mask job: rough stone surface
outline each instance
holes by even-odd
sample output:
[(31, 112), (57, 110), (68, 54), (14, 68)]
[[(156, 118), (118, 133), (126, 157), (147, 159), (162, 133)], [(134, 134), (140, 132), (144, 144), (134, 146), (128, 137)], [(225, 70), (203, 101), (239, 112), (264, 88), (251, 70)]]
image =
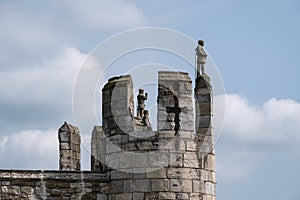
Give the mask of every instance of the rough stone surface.
[(156, 192), (159, 191), (169, 191), (169, 180), (167, 179), (153, 179), (152, 182), (152, 191)]
[(79, 129), (76, 127), (66, 122), (58, 129), (59, 147), (60, 157), (59, 166), (60, 170), (72, 171), (79, 170), (80, 170), (80, 143), (81, 145)]
[[(95, 200), (99, 192), (96, 188), (96, 183), (102, 182), (103, 186), (106, 185), (109, 179), (107, 174), (103, 174), (88, 172), (76, 172), (54, 171), (35, 171), (1, 170), (0, 174), (7, 174), (10, 176), (2, 177), (0, 179), (1, 190), (0, 193), (0, 199), (29, 199), (33, 200), (40, 199), (52, 198), (63, 199), (73, 199), (70, 197), (77, 197), (85, 195), (95, 196)], [(104, 197), (104, 192), (100, 197)]]

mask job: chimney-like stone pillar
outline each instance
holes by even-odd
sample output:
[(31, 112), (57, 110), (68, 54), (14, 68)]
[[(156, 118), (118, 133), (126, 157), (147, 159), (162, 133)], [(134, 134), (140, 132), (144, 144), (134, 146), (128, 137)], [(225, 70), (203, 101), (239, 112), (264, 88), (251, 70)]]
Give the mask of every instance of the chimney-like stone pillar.
[(59, 164), (59, 170), (66, 171), (73, 171), (80, 170), (80, 165), (81, 167), (80, 160), (80, 146), (81, 142), (80, 133), (78, 128), (66, 122), (59, 128), (58, 132), (59, 144), (59, 157), (60, 155)]
[(206, 75), (201, 75), (196, 79), (195, 90), (195, 99), (196, 121), (196, 133), (197, 147), (198, 155), (200, 166), (200, 173), (202, 178), (201, 183), (203, 186), (203, 190), (202, 194), (201, 199), (206, 199), (215, 200), (216, 181), (215, 176), (215, 161), (214, 140), (214, 136), (212, 124), (213, 110), (213, 99), (212, 88), (210, 84), (210, 78)]

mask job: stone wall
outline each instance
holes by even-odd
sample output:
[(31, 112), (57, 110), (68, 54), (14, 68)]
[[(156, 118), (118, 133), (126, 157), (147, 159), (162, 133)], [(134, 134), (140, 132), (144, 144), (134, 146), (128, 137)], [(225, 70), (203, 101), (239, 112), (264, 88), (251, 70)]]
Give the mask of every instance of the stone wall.
[(9, 200), (13, 199), (20, 200), (39, 200), (37, 199), (43, 200), (80, 199), (100, 199), (106, 200), (109, 189), (107, 184), (108, 180), (107, 174), (78, 171), (79, 172), (49, 171), (42, 171), (38, 170), (34, 171), (24, 170), (0, 170), (0, 200)]

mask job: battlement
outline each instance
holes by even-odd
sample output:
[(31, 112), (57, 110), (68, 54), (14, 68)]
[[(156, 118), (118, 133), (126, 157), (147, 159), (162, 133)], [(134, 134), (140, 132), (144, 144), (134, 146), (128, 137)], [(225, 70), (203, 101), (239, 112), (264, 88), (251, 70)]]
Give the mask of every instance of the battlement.
[[(153, 131), (148, 125), (142, 123), (138, 105), (136, 117), (134, 113), (133, 83), (129, 75), (109, 79), (102, 90), (103, 126), (95, 126), (92, 135), (92, 170), (110, 174), (110, 188), (120, 187), (108, 195), (110, 197), (121, 196), (125, 199), (132, 199), (135, 193), (141, 193), (141, 199), (186, 199), (214, 199), (215, 191), (215, 170), (213, 144), (213, 136), (211, 122), (212, 93), (208, 77), (201, 76), (196, 79), (195, 100), (196, 114), (194, 110), (192, 95), (192, 82), (188, 74), (184, 72), (172, 72), (164, 71), (158, 73), (157, 120), (157, 131)], [(145, 95), (141, 93), (142, 97), (147, 99)]]
[(86, 199), (109, 200), (156, 200), (160, 199), (171, 200), (179, 199), (190, 200), (215, 200), (215, 159), (212, 122), (212, 89), (207, 75), (199, 75), (196, 80), (193, 98), (192, 93), (192, 80), (186, 72), (176, 72), (160, 71), (158, 75), (157, 118), (157, 131), (153, 131), (147, 108), (144, 103), (148, 97), (144, 90), (140, 89), (137, 98), (138, 105), (135, 109), (134, 102), (133, 83), (130, 75), (110, 78), (102, 89), (102, 126), (96, 125), (92, 131), (91, 150), (91, 172), (80, 171), (80, 133), (78, 128), (65, 122), (59, 129), (60, 171), (0, 171), (1, 199)]

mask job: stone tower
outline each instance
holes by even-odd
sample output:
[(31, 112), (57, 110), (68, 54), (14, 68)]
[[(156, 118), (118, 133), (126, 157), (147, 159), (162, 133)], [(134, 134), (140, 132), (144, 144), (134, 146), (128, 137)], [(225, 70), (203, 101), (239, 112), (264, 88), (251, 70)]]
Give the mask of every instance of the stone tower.
[(195, 114), (192, 96), (192, 82), (188, 74), (183, 72), (158, 72), (157, 123), (157, 131), (144, 127), (134, 115), (133, 86), (130, 75), (111, 78), (102, 90), (103, 126), (95, 126), (92, 135), (92, 170), (110, 174), (109, 191), (105, 192), (108, 199), (139, 199), (143, 200), (168, 199), (215, 200), (215, 172), (213, 142), (213, 134), (211, 125), (212, 111), (212, 91), (208, 80), (201, 76), (196, 80), (195, 95)]
[(144, 123), (148, 114), (145, 107), (143, 118), (134, 116), (133, 84), (131, 77), (127, 75), (109, 79), (102, 90), (103, 105), (103, 126), (95, 126), (92, 133), (91, 156), (91, 171), (80, 171), (80, 136), (78, 128), (65, 122), (59, 129), (60, 171), (28, 170), (0, 170), (0, 199), (80, 199), (103, 200), (215, 200), (215, 158), (212, 123), (212, 89), (208, 75), (201, 75), (195, 80), (194, 97), (195, 106), (193, 105), (192, 88), (192, 82), (188, 74), (183, 72), (158, 72), (157, 123), (157, 131), (153, 131), (150, 122)]
[(79, 129), (76, 127), (66, 122), (64, 122), (64, 124), (60, 127), (58, 131), (59, 145), (59, 152), (60, 156), (59, 163), (59, 169), (65, 171), (71, 171), (80, 170), (80, 142), (81, 144)]

